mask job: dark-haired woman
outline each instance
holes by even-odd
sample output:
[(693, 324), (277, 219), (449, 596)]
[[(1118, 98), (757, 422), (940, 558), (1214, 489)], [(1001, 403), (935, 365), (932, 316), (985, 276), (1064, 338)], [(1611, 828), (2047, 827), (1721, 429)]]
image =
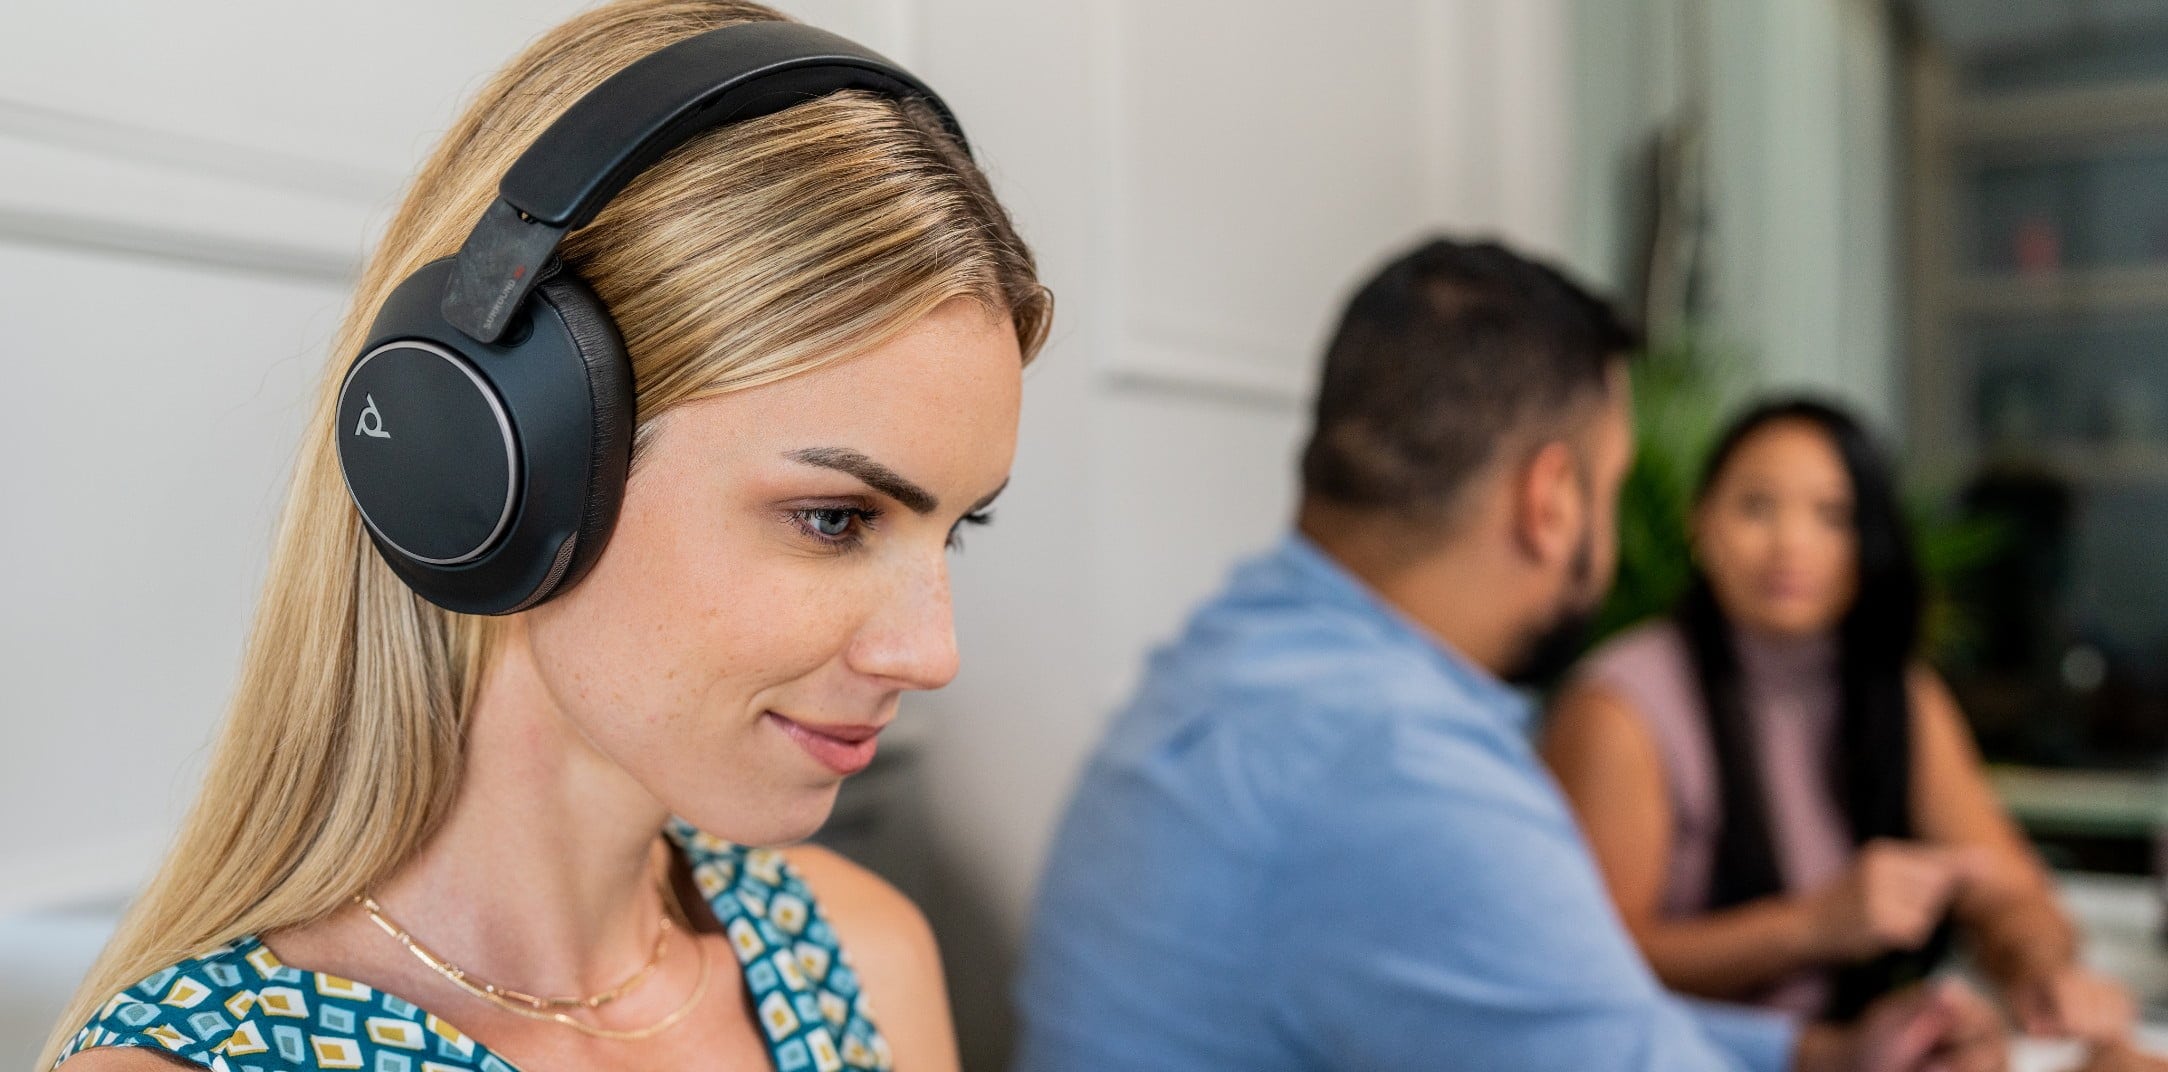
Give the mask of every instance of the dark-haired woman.
[(1760, 1003), (1816, 1017), (1847, 1019), (1877, 995), (1931, 971), (1955, 924), (1963, 927), (2026, 1031), (2115, 1041), (2128, 1035), (2134, 1006), (2122, 988), (2078, 964), (2076, 936), (2042, 865), (1992, 795), (1960, 713), (1943, 682), (1914, 658), (1923, 587), (1886, 463), (1854, 418), (1819, 402), (1784, 401), (1757, 407), (1729, 428), (1706, 465), (1691, 519), (1696, 579), (1675, 614), (1614, 639), (1587, 659), (1560, 695), (1545, 735), (1544, 752), (1574, 805), (1623, 917), (1663, 982), (1684, 993)]

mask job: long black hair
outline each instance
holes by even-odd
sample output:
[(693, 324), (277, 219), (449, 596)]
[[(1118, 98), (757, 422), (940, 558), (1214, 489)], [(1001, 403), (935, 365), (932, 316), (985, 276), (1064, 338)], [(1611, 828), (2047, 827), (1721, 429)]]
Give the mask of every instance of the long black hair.
[[(1911, 710), (1905, 677), (1919, 639), (1924, 586), (1908, 525), (1900, 509), (1889, 463), (1857, 419), (1833, 405), (1812, 399), (1792, 398), (1762, 403), (1734, 420), (1705, 463), (1695, 501), (1702, 506), (1734, 455), (1754, 434), (1778, 422), (1802, 422), (1823, 431), (1837, 451), (1850, 482), (1857, 553), (1857, 596), (1837, 626), (1840, 714), (1827, 766), (1832, 794), (1846, 817), (1853, 842), (1911, 837)], [(1676, 613), (1698, 679), (1715, 756), (1721, 809), (1709, 907), (1720, 910), (1779, 893), (1785, 888), (1775, 851), (1754, 723), (1748, 718), (1733, 631), (1699, 565)], [(1879, 995), (1924, 976), (1948, 948), (1947, 922), (1921, 950), (1883, 956), (1838, 970), (1825, 1016), (1849, 1021)]]

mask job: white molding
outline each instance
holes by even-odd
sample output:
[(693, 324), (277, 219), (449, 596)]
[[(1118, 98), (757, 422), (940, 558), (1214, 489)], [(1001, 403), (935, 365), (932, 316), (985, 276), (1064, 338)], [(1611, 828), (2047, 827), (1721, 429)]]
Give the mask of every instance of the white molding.
[(0, 137), (89, 153), (108, 159), (207, 176), (257, 187), (285, 190), (313, 197), (346, 200), (369, 210), (400, 185), (403, 176), (396, 171), (346, 162), (336, 162), (157, 129), (0, 97)]
[[(1136, 0), (1109, 0), (1089, 7), (1086, 56), (1090, 84), (1088, 136), (1101, 163), (1090, 184), (1097, 308), (1089, 314), (1101, 330), (1094, 365), (1100, 383), (1108, 390), (1243, 407), (1273, 412), (1295, 412), (1307, 405), (1310, 393), (1308, 362), (1294, 354), (1272, 354), (1285, 348), (1276, 341), (1245, 340), (1220, 327), (1156, 325), (1140, 321), (1128, 296), (1127, 283), (1135, 251), (1127, 229), (1136, 167), (1127, 119), (1132, 90), (1125, 36), (1133, 20), (1151, 18), (1149, 7), (1140, 12)], [(1286, 358), (1278, 361), (1257, 360), (1261, 353)]]
[(1496, 235), (1550, 256), (1566, 249), (1570, 236), (1570, 19), (1559, 0), (1423, 0), (1410, 60), (1418, 68), (1420, 129), (1417, 133), (1424, 187), (1421, 209), (1425, 224), (1461, 234)]
[(0, 170), (11, 177), (0, 191), (0, 242), (51, 247), (345, 286), (357, 275), (364, 247), (396, 192), (397, 176), (113, 122), (101, 118), (0, 98)]
[(130, 899), (159, 866), (171, 840), (167, 831), (138, 830), (115, 833), (102, 831), (76, 840), (64, 849), (10, 854), (9, 881), (0, 887), (0, 917), (91, 904), (109, 904)]
[(1279, 412), (1301, 411), (1308, 403), (1312, 388), (1303, 376), (1259, 363), (1176, 343), (1133, 338), (1124, 339), (1103, 366), (1104, 383), (1114, 390), (1205, 400)]
[(1131, 0), (1106, 0), (1088, 5), (1085, 50), (1088, 122), (1085, 135), (1094, 149), (1090, 156), (1098, 161), (1088, 183), (1091, 225), (1088, 229), (1089, 265), (1096, 308), (1086, 313), (1095, 326), (1094, 366), (1110, 384), (1120, 375), (1120, 347), (1131, 310), (1125, 285), (1131, 249), (1125, 225), (1129, 208), (1128, 183), (1132, 169), (1127, 150), (1125, 110), (1129, 90), (1123, 40)]
[(29, 244), (103, 254), (136, 257), (184, 265), (345, 286), (352, 283), (359, 273), (360, 261), (316, 248), (263, 242), (243, 237), (156, 226), (135, 221), (20, 209), (0, 204), (0, 243)]

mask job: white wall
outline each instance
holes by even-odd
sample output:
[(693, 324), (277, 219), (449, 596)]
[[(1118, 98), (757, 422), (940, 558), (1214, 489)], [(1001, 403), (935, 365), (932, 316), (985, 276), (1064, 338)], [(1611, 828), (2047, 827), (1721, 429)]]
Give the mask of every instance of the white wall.
[(181, 4), (141, 1), (9, 11), (0, 45), (0, 311), (10, 392), (0, 451), (15, 461), (0, 473), (0, 599), (5, 601), (0, 812), (17, 818), (0, 831), (0, 909), (127, 889), (156, 855), (194, 782), (212, 721), (229, 687), (300, 420), (353, 268), (379, 217), (460, 92), (566, 3), (329, 5), (297, 24), (290, 5), (258, 0)]
[(1899, 161), (1894, 118), (1896, 63), (1888, 10), (1883, 0), (1714, 2), (1716, 192), (1719, 202), (1717, 298), (1727, 323), (1737, 327), (1759, 356), (1763, 376), (1772, 387), (1808, 387), (1844, 398), (1892, 431), (1900, 414), (1899, 223), (1896, 200)]
[(1674, 106), (1678, 94), (1680, 55), (1676, 25), (1678, 0), (1574, 0), (1571, 6), (1572, 99), (1568, 261), (1592, 284), (1616, 292), (1633, 280), (1637, 233), (1649, 140)]
[[(1845, 399), (1900, 437), (1903, 342), (1898, 101), (1901, 68), (1888, 0), (1700, 0), (1708, 13), (1707, 50), (1710, 101), (1707, 165), (1713, 234), (1707, 277), (1713, 324), (1754, 359), (1749, 382), (1763, 390), (1809, 389)], [(1639, 206), (1620, 202), (1621, 181), (1638, 163), (1649, 135), (1675, 105), (1682, 87), (1681, 19), (1693, 5), (1683, 0), (1575, 0), (1572, 12), (1579, 78), (1574, 102), (1572, 259), (1596, 280), (1621, 284), (1634, 235), (1627, 222)]]
[[(1285, 521), (1315, 353), (1347, 287), (1387, 254), (1434, 226), (1503, 233), (1541, 252), (1568, 250), (1572, 98), (1567, 0), (1252, 1), (802, 0), (789, 8), (885, 50), (942, 87), (1060, 295), (1054, 342), (1028, 379), (1024, 440), (996, 528), (973, 539), (955, 574), (966, 669), (953, 687), (909, 705), (923, 729), (930, 834), (940, 882), (929, 909), (949, 948), (972, 1067), (993, 1068), (1006, 1039), (1005, 983), (1051, 825), (1084, 753), (1142, 659), (1240, 554), (1268, 543)], [(123, 892), (140, 879), (189, 796), (233, 671), (284, 472), (350, 269), (401, 180), (482, 74), (574, 4), (528, 0), (405, 0), (306, 9), (263, 1), (133, 3), (43, 9), (24, 31), (0, 36), (0, 306), (17, 394), (0, 452), (32, 461), (0, 476), (0, 596), (7, 600), (0, 814), (41, 817), (0, 827), (0, 911)]]

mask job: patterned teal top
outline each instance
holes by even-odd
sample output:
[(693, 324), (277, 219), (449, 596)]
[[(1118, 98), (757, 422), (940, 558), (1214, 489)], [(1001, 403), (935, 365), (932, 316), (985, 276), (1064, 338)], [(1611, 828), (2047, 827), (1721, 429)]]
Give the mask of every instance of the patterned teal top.
[[(155, 1046), (217, 1072), (310, 1072), (351, 1068), (375, 1072), (518, 1072), (514, 1066), (440, 1018), (391, 993), (328, 974), (286, 967), (253, 935), (168, 968), (110, 999), (61, 1053), (62, 1058), (99, 1046)], [(780, 1072), (888, 1072), (894, 1067), (888, 1045), (872, 1022), (857, 979), (804, 882), (777, 851), (736, 847), (674, 820), (667, 831), (692, 863), (692, 874), (737, 955), (774, 1064)]]

